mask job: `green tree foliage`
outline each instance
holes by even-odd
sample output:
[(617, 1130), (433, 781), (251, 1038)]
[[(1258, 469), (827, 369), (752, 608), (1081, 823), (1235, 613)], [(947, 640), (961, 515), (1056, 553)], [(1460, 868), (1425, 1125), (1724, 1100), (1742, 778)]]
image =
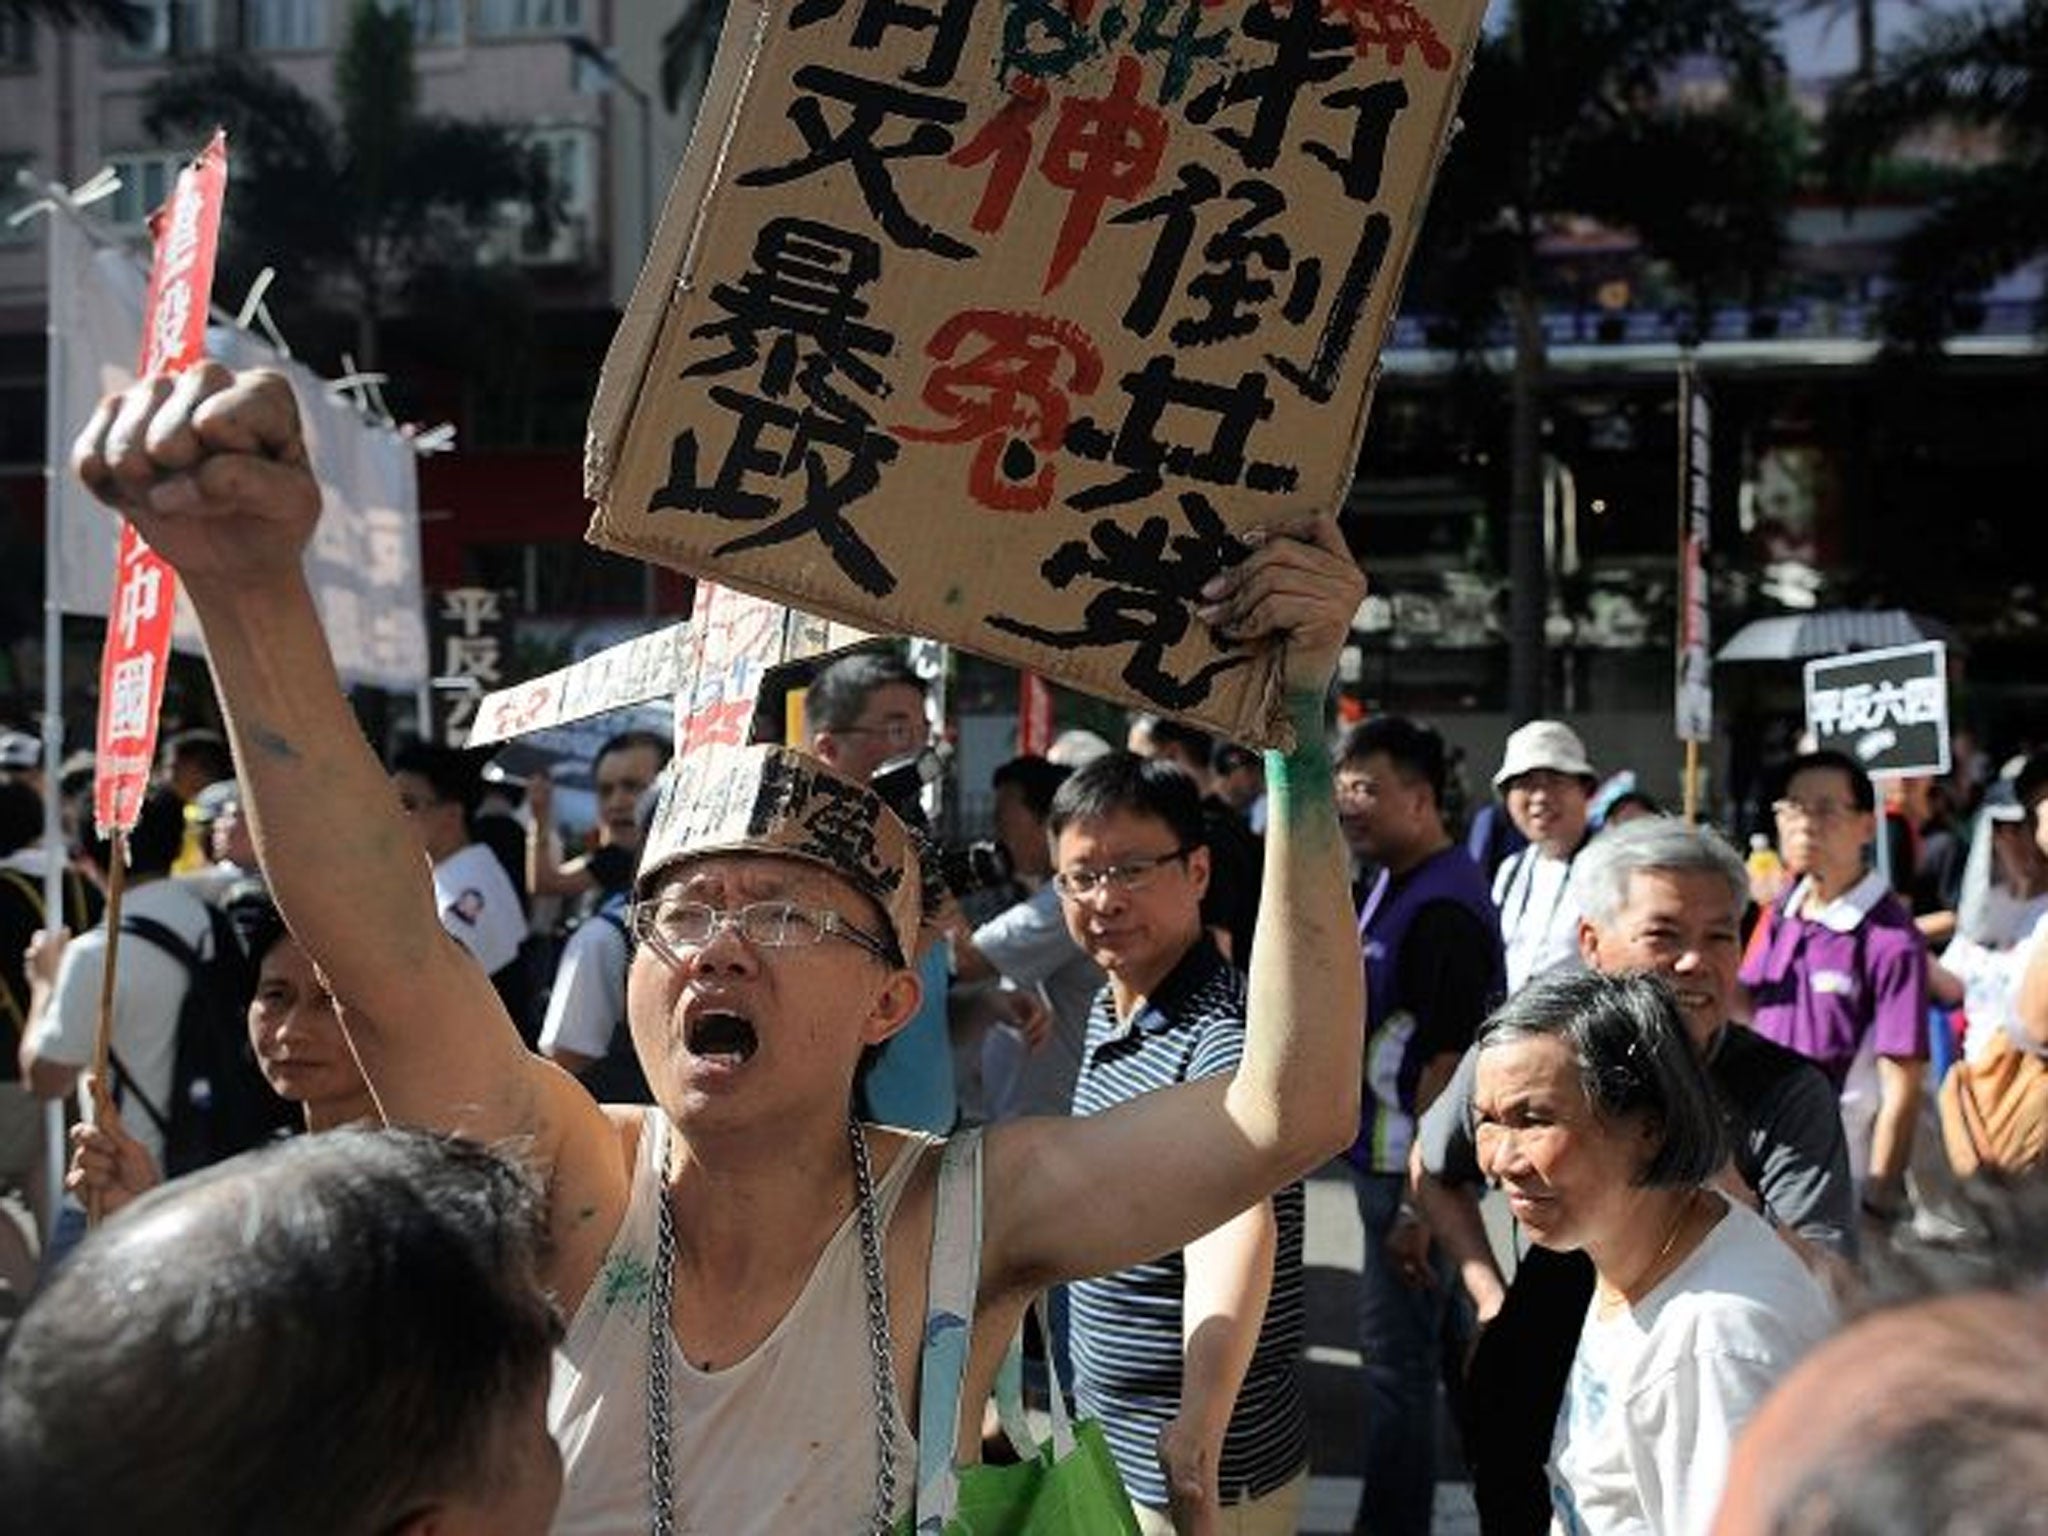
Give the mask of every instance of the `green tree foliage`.
[(1785, 91), (1772, 11), (1760, 0), (1521, 0), (1502, 27), (1484, 36), (1461, 105), (1461, 127), (1437, 181), (1410, 284), (1409, 306), (1447, 321), (1449, 341), (1472, 350), (1506, 319), (1515, 341), (1510, 403), (1510, 711), (1522, 719), (1544, 712), (1546, 586), (1538, 455), (1545, 359), (1539, 242), (1567, 216), (1585, 216), (1634, 235), (1686, 295), (1698, 324), (1721, 297), (1751, 297), (1779, 262), (1783, 222), (1799, 167), (1800, 134)]
[(117, 34), (137, 41), (147, 36), (151, 20), (150, 8), (133, 0), (0, 0), (0, 21), (45, 21), (60, 27), (78, 27)]
[(1882, 321), (1888, 339), (1918, 351), (1937, 346), (1975, 296), (2001, 276), (2048, 251), (2048, 0), (2005, 0), (1963, 12), (1925, 18), (1908, 40), (1881, 55), (1871, 76), (1846, 81), (1830, 98), (1823, 159), (1833, 186), (1853, 197), (1866, 195), (1887, 170), (1887, 157), (1923, 130), (1950, 128), (1977, 133), (2003, 151), (1985, 164), (1946, 166), (1936, 179), (1926, 217), (1896, 246), (1893, 271), (1899, 285), (1884, 306)]
[(479, 242), (498, 224), (507, 203), (524, 203), (539, 234), (548, 235), (554, 215), (553, 195), (542, 160), (507, 126), (420, 112), (409, 11), (358, 0), (335, 66), (336, 113), (331, 113), (276, 72), (242, 54), (220, 54), (182, 64), (150, 88), (144, 124), (158, 138), (199, 140), (216, 124), (226, 127), (231, 148), (231, 193), (225, 206), (221, 292), (236, 294), (266, 265), (279, 269), (281, 312), (345, 312), (354, 316), (354, 361), (365, 369), (377, 366), (380, 328), (410, 283), (434, 268), (474, 266)]
[(709, 75), (728, 8), (728, 0), (685, 0), (676, 19), (662, 34), (659, 85), (664, 106), (672, 113), (677, 110), (686, 93), (700, 92)]

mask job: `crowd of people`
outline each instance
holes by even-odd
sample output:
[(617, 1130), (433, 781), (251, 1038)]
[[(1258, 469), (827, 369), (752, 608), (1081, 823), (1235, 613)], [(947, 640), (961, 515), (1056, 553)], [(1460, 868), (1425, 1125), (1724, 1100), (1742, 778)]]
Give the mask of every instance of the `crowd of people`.
[[(1927, 1061), (2048, 1044), (2048, 755), (1950, 788), (1948, 824), (1886, 806), (1852, 757), (1806, 751), (1778, 770), (1767, 861), (1600, 772), (1569, 721), (1532, 720), (1504, 739), (1487, 802), (1468, 808), (1443, 737), (1423, 721), (1382, 715), (1331, 734), (1327, 691), (1364, 582), (1327, 520), (1268, 529), (1198, 606), (1219, 633), (1280, 641), (1291, 749), (1260, 754), (1153, 715), (1131, 717), (1122, 746), (1082, 730), (993, 774), (992, 870), (937, 845), (919, 805), (934, 727), (921, 677), (886, 648), (836, 660), (808, 681), (802, 743), (730, 749), (679, 774), (660, 735), (622, 733), (595, 755), (597, 826), (566, 846), (545, 775), (509, 784), (459, 752), (413, 743), (380, 760), (348, 712), (297, 560), (319, 510), (287, 385), (211, 366), (110, 400), (78, 444), (79, 473), (178, 569), (204, 628), (226, 730), (177, 735), (128, 843), (108, 1082), (89, 1069), (107, 942), (97, 850), (74, 828), (63, 915), (45, 913), (38, 762), (0, 756), (0, 977), (21, 1045), (0, 1101), (0, 1179), (33, 1192), (42, 1100), (76, 1099), (66, 1207), (0, 1225), (18, 1315), (0, 1366), (0, 1503), (36, 1529), (599, 1532), (937, 1530), (950, 1467), (1016, 1456), (994, 1404), (999, 1368), (1023, 1338), (1033, 1385), (1100, 1425), (1140, 1532), (1295, 1532), (1308, 1486), (1303, 1178), (1338, 1160), (1361, 1219), (1359, 1533), (1429, 1532), (1445, 1410), (1488, 1536), (2027, 1529), (1962, 1523), (1983, 1483), (1944, 1463), (1889, 1501), (1863, 1487), (1871, 1446), (1820, 1411), (1833, 1379), (1880, 1339), (1896, 1347), (1871, 1386), (1900, 1405), (1872, 1438), (1987, 1466), (1972, 1433), (1994, 1416), (2017, 1510), (2048, 1508), (2048, 1402), (2020, 1385), (2047, 1340), (2037, 1296), (1977, 1293), (1880, 1309), (1877, 1260), (1917, 1235), (1997, 1244), (2020, 1273), (2032, 1214), (1971, 1229), (1971, 1187), (1941, 1176)], [(218, 1065), (196, 1096), (184, 1061), (193, 989), (231, 958), (243, 979), (241, 1071), (277, 1113), (234, 1123), (209, 1168), (182, 1165), (179, 1115), (248, 1102)], [(977, 1276), (964, 1317), (939, 1310), (945, 1167), (971, 1148)], [(936, 1351), (965, 1360), (957, 1425), (920, 1423)], [(1906, 818), (1896, 891), (1868, 852)], [(1917, 1401), (1909, 1360), (1944, 1388)]]

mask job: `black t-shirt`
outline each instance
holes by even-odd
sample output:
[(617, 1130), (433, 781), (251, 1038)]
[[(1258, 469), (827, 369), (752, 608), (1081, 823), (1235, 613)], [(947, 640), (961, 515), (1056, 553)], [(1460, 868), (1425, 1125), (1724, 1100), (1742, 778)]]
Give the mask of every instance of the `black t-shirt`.
[(1473, 1043), (1478, 1027), (1497, 1000), (1489, 993), (1493, 970), (1488, 953), (1499, 941), (1471, 910), (1452, 900), (1432, 900), (1415, 913), (1401, 942), (1396, 976), (1398, 995), (1413, 1012), (1417, 1022), (1409, 1056), (1419, 1062), (1444, 1053), (1461, 1054)]
[(1205, 841), (1210, 851), (1210, 880), (1201, 905), (1201, 918), (1206, 929), (1220, 929), (1229, 935), (1231, 963), (1240, 970), (1248, 970), (1262, 887), (1264, 855), (1263, 841), (1227, 802), (1213, 795), (1202, 801)]

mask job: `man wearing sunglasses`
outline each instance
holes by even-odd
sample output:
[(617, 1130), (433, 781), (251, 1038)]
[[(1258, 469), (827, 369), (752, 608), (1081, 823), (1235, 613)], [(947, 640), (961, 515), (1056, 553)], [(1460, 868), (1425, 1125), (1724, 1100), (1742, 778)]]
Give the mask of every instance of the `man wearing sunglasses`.
[[(295, 934), (330, 982), (362, 1066), (388, 1119), (520, 1149), (546, 1193), (548, 1247), (541, 1277), (570, 1320), (549, 1409), (568, 1479), (557, 1529), (617, 1533), (690, 1528), (738, 1535), (890, 1528), (913, 1503), (918, 1373), (936, 1182), (930, 1139), (850, 1120), (853, 1075), (862, 1052), (902, 1028), (921, 995), (909, 958), (928, 914), (908, 827), (868, 789), (805, 754), (765, 746), (684, 760), (643, 850), (627, 1017), (658, 1106), (601, 1108), (569, 1075), (525, 1050), (484, 974), (437, 924), (424, 854), (346, 704), (300, 564), (321, 507), (288, 381), (206, 363), (172, 380), (148, 379), (102, 403), (73, 450), (78, 474), (176, 568), (194, 604), (237, 748), (266, 874)], [(1121, 1269), (1192, 1240), (1334, 1155), (1355, 1133), (1363, 989), (1323, 735), (1327, 688), (1365, 586), (1332, 519), (1310, 517), (1242, 532), (1251, 553), (1205, 586), (1191, 614), (1222, 636), (1275, 648), (1277, 689), (1296, 747), (1267, 759), (1275, 795), (1242, 1058), (1235, 1070), (1083, 1118), (1023, 1118), (986, 1133), (980, 1276), (959, 1450), (978, 1455), (981, 1404), (1030, 1298), (1048, 1283)], [(1086, 867), (1128, 866), (1151, 849), (1092, 851)]]
[[(1304, 1327), (1302, 1276), (1304, 1190), (1297, 1180), (1195, 1240), (1124, 1269), (1070, 1286), (1073, 1379), (1080, 1412), (1100, 1421), (1145, 1534), (1207, 1530), (1226, 1507), (1235, 1532), (1293, 1533), (1306, 1487), (1307, 1425), (1300, 1369)], [(1200, 790), (1173, 762), (1125, 751), (1099, 758), (1076, 772), (1056, 793), (1047, 825), (1054, 847), (1054, 883), (1073, 939), (1109, 976), (1090, 1017), (1072, 1104), (1076, 1116), (1095, 1116), (1174, 1085), (1228, 1078), (1246, 1050), (1244, 983), (1205, 926), (1202, 907), (1213, 869)]]

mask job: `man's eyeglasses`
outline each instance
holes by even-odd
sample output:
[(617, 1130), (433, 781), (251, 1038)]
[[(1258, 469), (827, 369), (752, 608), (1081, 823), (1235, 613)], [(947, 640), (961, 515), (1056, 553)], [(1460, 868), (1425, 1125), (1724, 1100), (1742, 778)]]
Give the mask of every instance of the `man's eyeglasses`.
[(1191, 846), (1183, 846), (1165, 854), (1129, 860), (1119, 864), (1098, 868), (1079, 867), (1058, 872), (1052, 878), (1052, 884), (1062, 899), (1081, 900), (1106, 889), (1127, 893), (1142, 890), (1162, 867), (1186, 859), (1195, 849)]
[(664, 898), (634, 903), (630, 924), (635, 937), (672, 961), (684, 950), (702, 949), (721, 931), (731, 927), (749, 944), (764, 949), (812, 947), (829, 938), (845, 939), (891, 965), (898, 963), (889, 943), (863, 930), (833, 910), (784, 901), (762, 901), (727, 912), (701, 902)]
[(1774, 802), (1772, 808), (1775, 816), (1782, 821), (1798, 820), (1815, 825), (1824, 825), (1837, 819), (1854, 814), (1854, 807), (1838, 802), (1808, 802), (1782, 797)]
[(871, 735), (881, 738), (890, 748), (901, 749), (930, 742), (930, 727), (924, 722), (890, 720), (875, 726), (850, 726), (833, 728), (832, 735)]

